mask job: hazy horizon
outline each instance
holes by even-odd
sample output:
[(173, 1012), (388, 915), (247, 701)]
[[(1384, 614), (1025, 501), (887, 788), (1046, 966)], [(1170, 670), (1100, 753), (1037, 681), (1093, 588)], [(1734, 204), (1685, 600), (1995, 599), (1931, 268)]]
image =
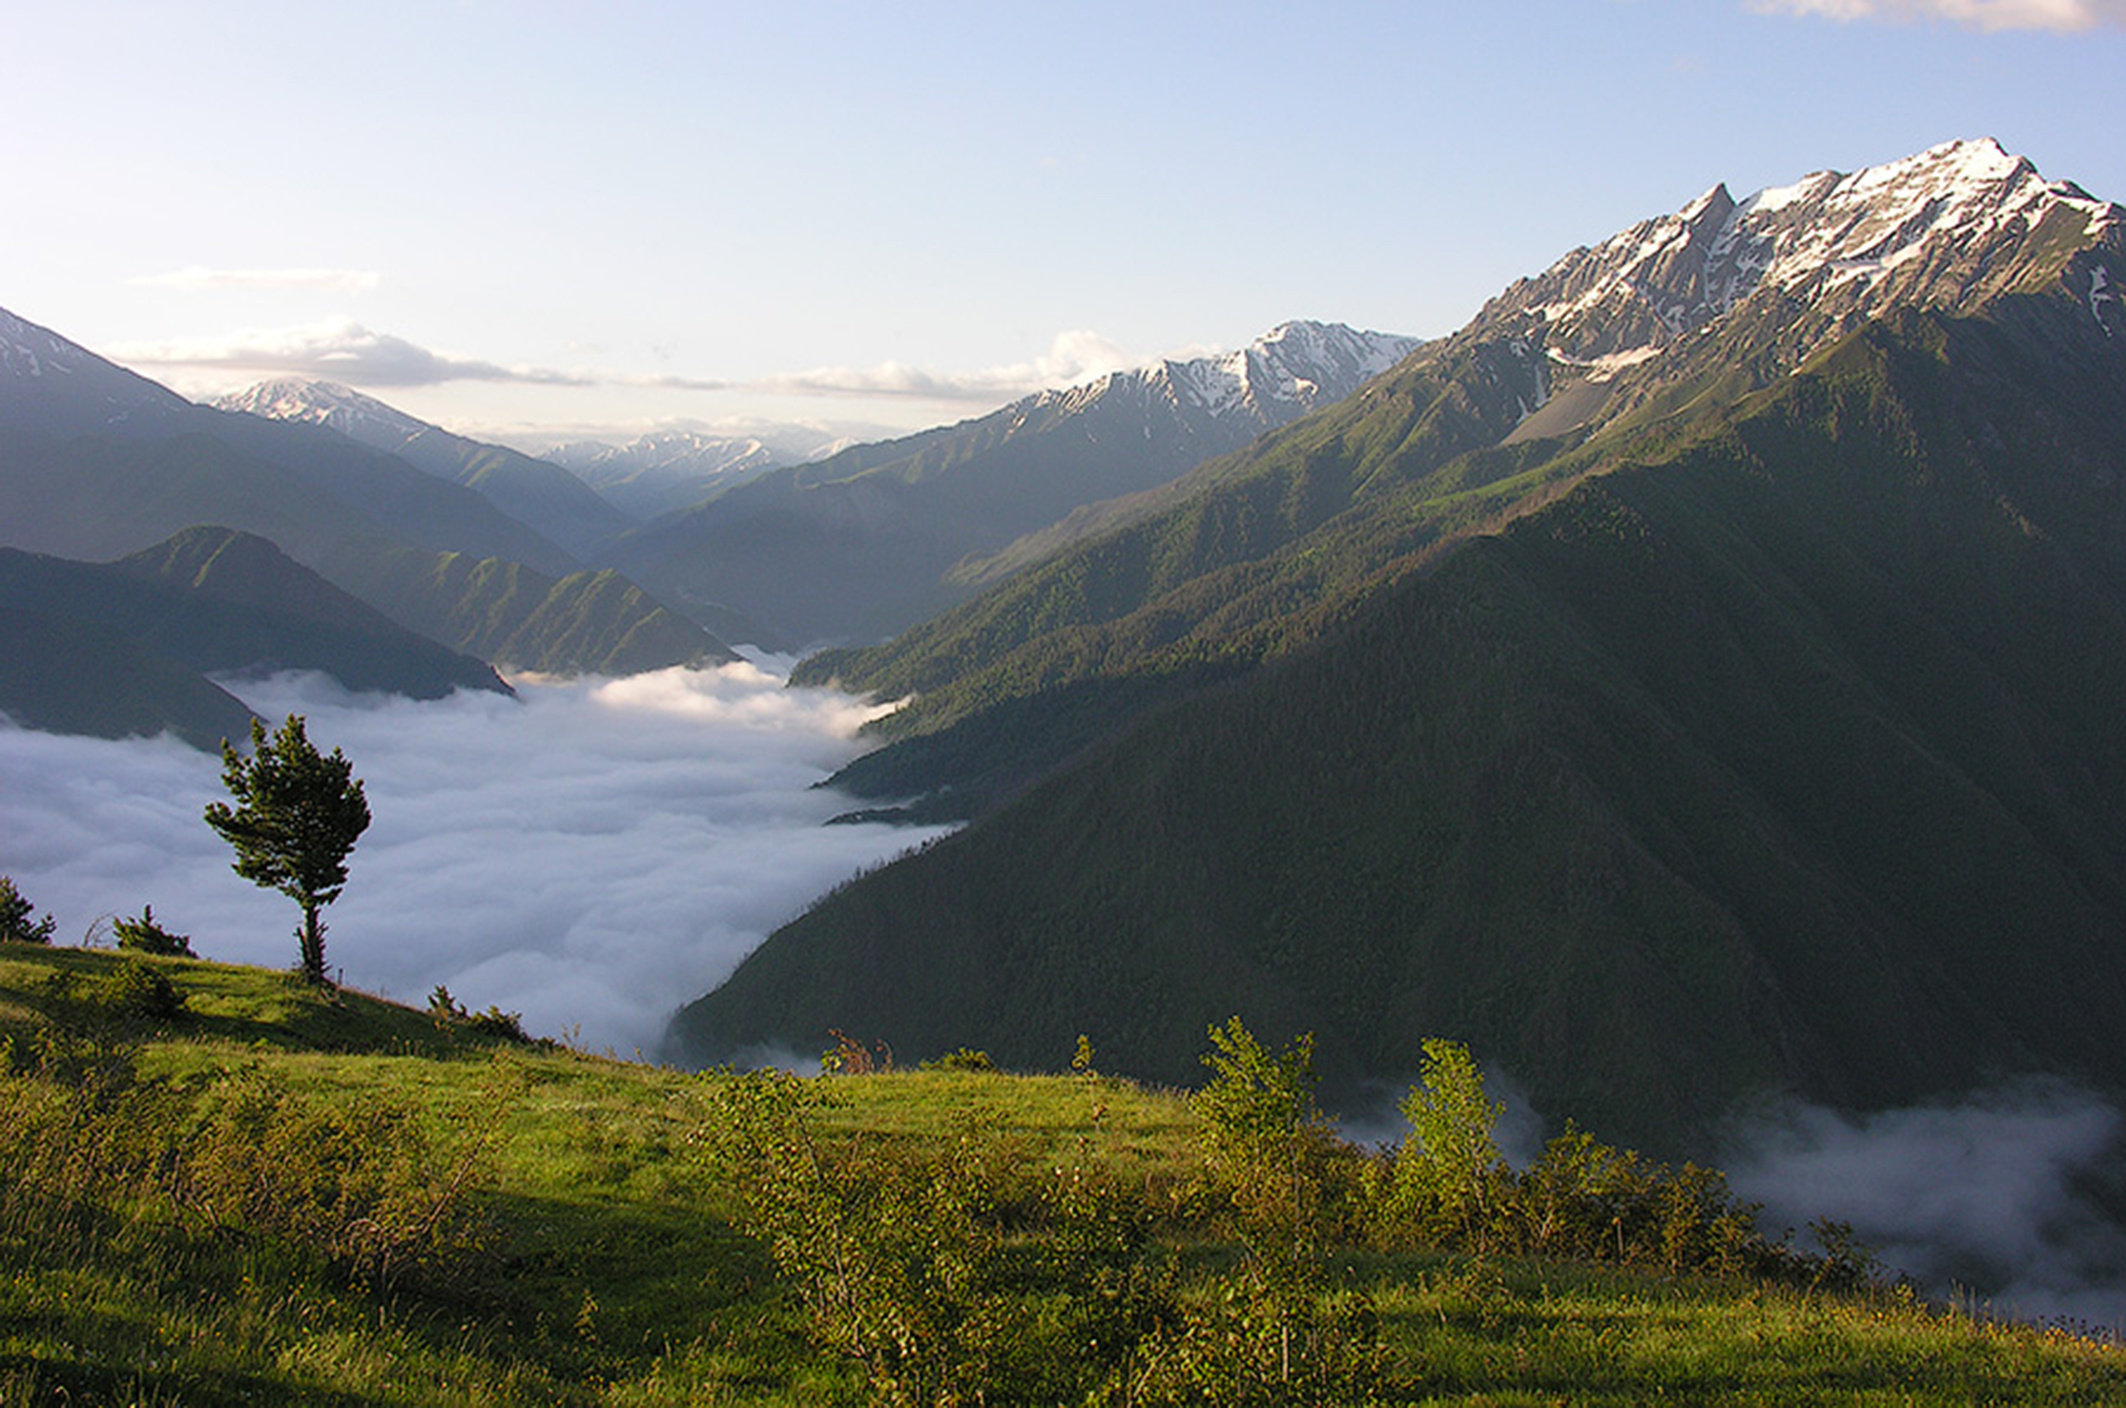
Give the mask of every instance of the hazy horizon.
[(626, 439), (652, 426), (743, 417), (916, 429), (981, 414), (1026, 393), (1178, 352), (1236, 348), (1293, 317), (1422, 337), (1452, 332), (1512, 280), (1725, 181), (1736, 193), (1896, 159), (1946, 140), (1993, 135), (2047, 173), (2113, 199), (2126, 194), (2126, 154), (2113, 139), (2126, 43), (2120, 0), (1635, 0), (1509, 7), (1091, 3), (1054, 16), (955, 4), (644, 7), (385, 3), (347, 10), (88, 1), (0, 13), (19, 108), (39, 121), (9, 152), (15, 220), (0, 232), (1, 305), (193, 396), (292, 371), (344, 382), (445, 428), (518, 442), (548, 433)]

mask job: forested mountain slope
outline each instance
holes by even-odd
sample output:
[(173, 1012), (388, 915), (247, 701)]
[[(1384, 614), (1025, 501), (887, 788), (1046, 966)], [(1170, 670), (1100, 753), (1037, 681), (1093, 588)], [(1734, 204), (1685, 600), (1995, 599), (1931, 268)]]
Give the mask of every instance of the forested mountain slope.
[(240, 701), (203, 676), (313, 670), (328, 674), (346, 688), (436, 699), (458, 688), (507, 691), (492, 668), (398, 625), (292, 560), (262, 537), (203, 525), (113, 563), (88, 563), (0, 548), (0, 607), (14, 624), (0, 710), (24, 726), (55, 732), (113, 736), (171, 730), (197, 747), (215, 748), (222, 737), (242, 738), (250, 715)]
[[(1060, 757), (1046, 724), (1107, 703), (1063, 764), (955, 837), (850, 885), (780, 932), (673, 1027), (681, 1047), (705, 1056), (768, 1040), (808, 1049), (829, 1025), (920, 1055), (978, 1040), (1003, 1060), (1037, 1063), (1082, 1029), (1135, 1073), (1184, 1081), (1203, 1025), (1239, 1011), (1257, 1026), (1319, 1032), (1325, 1064), (1347, 1081), (1407, 1072), (1424, 1035), (1454, 1034), (1526, 1082), (1535, 1100), (1665, 1149), (1697, 1147), (1737, 1100), (1772, 1090), (1868, 1108), (2040, 1069), (2126, 1090), (2113, 1024), (2126, 994), (2126, 747), (2115, 726), (2126, 670), (2126, 323), (2098, 271), (2126, 266), (2116, 209), (2044, 183), (2022, 221), (1890, 226), (1905, 268), (1941, 272), (1865, 308), (1824, 271), (1814, 292), (1770, 281), (1611, 374), (1562, 432), (1513, 439), (1513, 346), (1476, 326), (1354, 398), (1217, 467), (1186, 508), (1054, 560), (895, 648), (829, 662), (846, 679), (919, 692), (908, 741), (861, 764), (903, 790), (989, 781), (1000, 798)], [(1946, 147), (1925, 163), (1951, 179), (1916, 209), (1947, 210), (1975, 164), (2004, 210), (2035, 174)], [(1572, 364), (1528, 343), (1548, 409)], [(1427, 454), (1412, 446), (1457, 430), (1512, 443)]]

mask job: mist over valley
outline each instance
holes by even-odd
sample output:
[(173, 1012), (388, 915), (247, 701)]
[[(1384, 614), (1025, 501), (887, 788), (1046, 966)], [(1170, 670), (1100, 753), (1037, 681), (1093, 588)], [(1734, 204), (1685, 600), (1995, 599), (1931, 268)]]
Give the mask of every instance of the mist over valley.
[[(745, 663), (702, 672), (677, 668), (617, 680), (515, 681), (518, 697), (462, 691), (434, 702), (350, 692), (317, 675), (230, 682), (253, 709), (273, 719), (300, 712), (320, 748), (342, 748), (364, 782), (375, 820), (352, 854), (347, 891), (327, 912), (327, 961), (348, 985), (421, 1006), (438, 983), (467, 1005), (522, 1013), (527, 1030), (625, 1054), (655, 1055), (672, 1008), (716, 979), (823, 890), (937, 833), (875, 824), (824, 826), (849, 800), (814, 786), (858, 751), (855, 728), (880, 711), (828, 690), (787, 690), (769, 668)], [(188, 936), (202, 957), (286, 969), (294, 964), (293, 906), (231, 873), (229, 849), (199, 819), (205, 803), (224, 797), (218, 758), (169, 738), (101, 741), (0, 727), (0, 855), (23, 890), (57, 919), (62, 943), (109, 937), (109, 921), (152, 905), (158, 922)]]

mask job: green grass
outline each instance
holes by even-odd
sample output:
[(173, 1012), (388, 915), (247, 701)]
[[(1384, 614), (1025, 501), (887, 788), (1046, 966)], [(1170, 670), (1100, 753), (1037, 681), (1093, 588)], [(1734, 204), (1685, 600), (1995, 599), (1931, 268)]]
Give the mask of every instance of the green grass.
[[(102, 1181), (86, 1164), (60, 1176), (36, 1162), (57, 1126), (30, 1118), (59, 1089), (18, 1070), (0, 1091), (0, 1224), (0, 1404), (803, 1404), (875, 1402), (860, 1367), (822, 1352), (766, 1250), (733, 1227), (741, 1212), (706, 1141), (721, 1080), (437, 1027), (429, 1015), (353, 993), (332, 1000), (271, 972), (177, 959), (152, 960), (186, 998), (186, 1014), (140, 1037), (136, 1089), (187, 1101), (232, 1070), (255, 1071), (304, 1109), (405, 1111), (421, 1124), (435, 1167), (470, 1167), (466, 1205), (478, 1234), (415, 1274), (367, 1274), (259, 1223), (209, 1222), (160, 1191), (156, 1175)], [(1565, 1263), (1343, 1250), (1327, 1266), (1327, 1288), (1369, 1316), (1357, 1353), (1379, 1402), (1491, 1404), (1682, 1402), (2083, 1403), (2126, 1397), (2126, 1351), (2059, 1333), (1986, 1323), (1884, 1290), (1842, 1296), (1743, 1280), (1682, 1278)], [(1179, 1307), (1215, 1317), (1237, 1261), (1205, 1199), (1200, 1122), (1179, 1095), (1099, 1078), (930, 1071), (832, 1078), (817, 1126), (822, 1144), (889, 1169), (971, 1139), (1003, 1201), (1026, 1207), (1057, 1168), (1100, 1165), (1130, 1199), (1147, 1199)], [(69, 1017), (46, 984), (55, 971), (95, 984), (124, 961), (111, 952), (0, 947), (0, 1022), (22, 1066), (41, 1020)], [(121, 1164), (141, 1131), (96, 1127), (93, 1102), (72, 1136)], [(1038, 1251), (1043, 1226), (1027, 1220), (1010, 1237)], [(30, 1185), (65, 1194), (25, 1202)]]

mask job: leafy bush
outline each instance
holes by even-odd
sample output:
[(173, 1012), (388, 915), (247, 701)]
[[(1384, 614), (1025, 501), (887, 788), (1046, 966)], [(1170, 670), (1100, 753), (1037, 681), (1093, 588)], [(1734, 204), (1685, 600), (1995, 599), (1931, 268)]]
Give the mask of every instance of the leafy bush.
[(1384, 1180), (1376, 1175), (1374, 1219), (1378, 1236), (1388, 1244), (1448, 1240), (1480, 1250), (1490, 1239), (1510, 1175), (1493, 1133), (1504, 1106), (1487, 1100), (1480, 1071), (1465, 1046), (1434, 1037), (1423, 1042), (1419, 1079), (1399, 1108), (1412, 1127)]
[(992, 1072), (998, 1068), (987, 1051), (962, 1047), (936, 1059), (921, 1062), (918, 1067), (922, 1070)]
[(168, 1193), (191, 1221), (220, 1232), (277, 1238), (301, 1247), (359, 1277), (385, 1284), (410, 1271), (438, 1280), (455, 1279), (482, 1243), (484, 1230), (467, 1203), (465, 1192), (481, 1178), (484, 1146), (468, 1140), (453, 1158), (437, 1147), (415, 1108), (378, 1097), (313, 1099), (254, 1069), (220, 1075), (198, 1098), (178, 1142)]
[(437, 1284), (461, 1278), (484, 1243), (485, 1229), (466, 1196), (484, 1176), (484, 1146), (469, 1140), (455, 1150), (438, 1145), (413, 1107), (377, 1098), (309, 1097), (254, 1069), (210, 1073), (184, 1081), (139, 1076), (134, 1045), (103, 1041), (56, 1023), (43, 1028), (23, 1051), (10, 1042), (0, 1084), (0, 1124), (11, 1136), (0, 1144), (0, 1236), (36, 1258), (61, 1261), (93, 1256), (104, 1243), (140, 1231), (158, 1245), (177, 1235), (256, 1239), (359, 1280), (387, 1287), (412, 1272)]
[(137, 959), (129, 959), (113, 972), (99, 998), (121, 1017), (160, 1023), (176, 1017), (186, 1008), (186, 999), (167, 976), (152, 965)]
[(1142, 1200), (1083, 1158), (1056, 1169), (1033, 1207), (1004, 1208), (1001, 1191), (1017, 1173), (1003, 1146), (968, 1127), (944, 1147), (923, 1154), (870, 1141), (823, 1138), (818, 1116), (838, 1102), (828, 1084), (770, 1071), (726, 1078), (714, 1091), (715, 1119), (705, 1136), (743, 1207), (740, 1226), (762, 1241), (802, 1306), (811, 1337), (819, 1347), (862, 1364), (875, 1404), (1084, 1401), (1121, 1373), (1140, 1342), (1174, 1321), (1166, 1272), (1148, 1259), (1152, 1216)]
[(49, 1074), (61, 1068), (74, 1069), (58, 1052), (110, 1049), (127, 1053), (123, 1059), (129, 1062), (145, 1032), (183, 1014), (188, 1001), (166, 974), (145, 960), (129, 957), (100, 977), (85, 977), (67, 969), (52, 969), (36, 988), (49, 1020), (32, 1035), (30, 1048), (39, 1052), (38, 1065)]
[(535, 1039), (523, 1030), (521, 1013), (505, 1012), (493, 1003), (485, 1011), (470, 1012), (459, 1004), (445, 985), (438, 984), (430, 995), (428, 1011), (439, 1029), (455, 1026), (476, 1034), (497, 1038), (516, 1044), (533, 1044)]
[(882, 1041), (874, 1049), (836, 1028), (829, 1028), (829, 1035), (835, 1039), (836, 1045), (821, 1056), (822, 1074), (837, 1075), (861, 1075), (892, 1071), (893, 1057), (890, 1047)]
[(1478, 1253), (1528, 1254), (1609, 1261), (1681, 1271), (1744, 1272), (1819, 1283), (1862, 1284), (1870, 1273), (1866, 1250), (1851, 1244), (1850, 1229), (1819, 1234), (1827, 1255), (1813, 1259), (1759, 1233), (1755, 1206), (1737, 1201), (1720, 1172), (1686, 1163), (1680, 1170), (1646, 1162), (1635, 1152), (1608, 1147), (1570, 1124), (1525, 1172), (1514, 1173), (1500, 1155), (1492, 1132), (1503, 1107), (1485, 1098), (1481, 1073), (1465, 1047), (1436, 1038), (1425, 1041), (1420, 1081), (1401, 1108), (1413, 1130), (1389, 1161), (1369, 1169), (1365, 1184), (1368, 1223), (1375, 1244), (1389, 1248), (1433, 1246)]

